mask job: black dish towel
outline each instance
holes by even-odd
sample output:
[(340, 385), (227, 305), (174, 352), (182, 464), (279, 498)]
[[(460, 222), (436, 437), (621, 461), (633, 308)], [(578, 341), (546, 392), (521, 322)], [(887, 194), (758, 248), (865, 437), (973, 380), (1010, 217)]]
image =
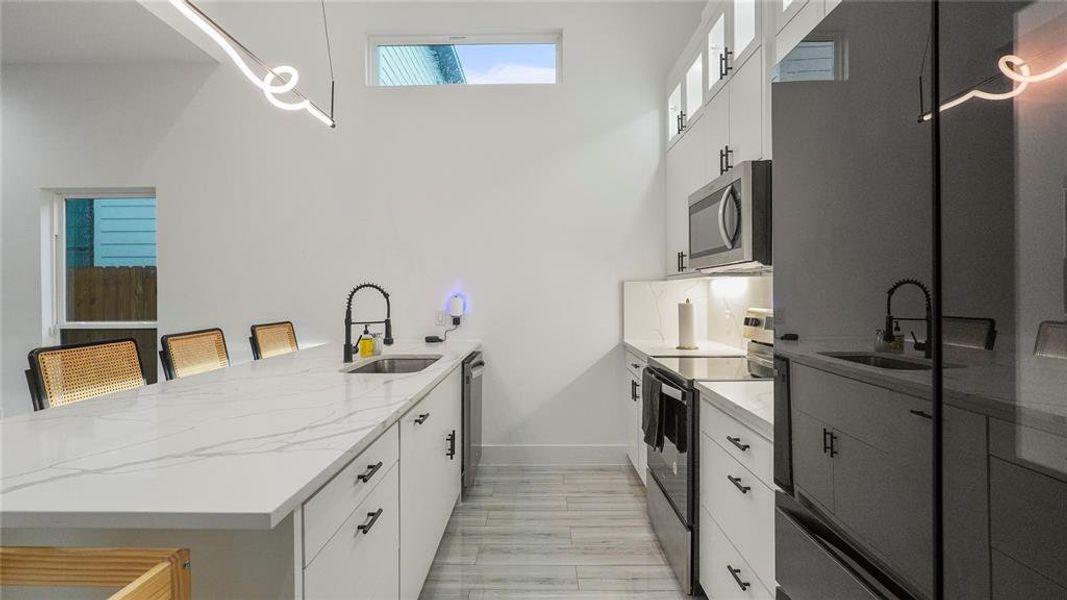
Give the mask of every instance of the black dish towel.
[(658, 449), (662, 449), (664, 444), (663, 409), (661, 402), (661, 383), (650, 372), (646, 367), (642, 373), (642, 429), (644, 433), (644, 443)]

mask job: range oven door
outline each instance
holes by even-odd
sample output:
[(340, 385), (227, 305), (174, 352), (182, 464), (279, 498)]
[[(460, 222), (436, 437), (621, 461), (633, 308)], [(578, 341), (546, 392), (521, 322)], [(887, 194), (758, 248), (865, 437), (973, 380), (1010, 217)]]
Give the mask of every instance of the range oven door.
[[(694, 444), (699, 444), (699, 439), (693, 440), (691, 432), (694, 423), (694, 393), (654, 369), (646, 368), (661, 385), (660, 403), (665, 407), (661, 414), (666, 415), (666, 427), (676, 431), (665, 433), (663, 447), (659, 449), (649, 444), (647, 448), (647, 469), (685, 526), (690, 527), (694, 521), (692, 513), (697, 506), (691, 501), (693, 489), (690, 469), (696, 465), (691, 459), (695, 452)], [(683, 446), (676, 443), (673, 438), (677, 439), (679, 434), (686, 437)]]

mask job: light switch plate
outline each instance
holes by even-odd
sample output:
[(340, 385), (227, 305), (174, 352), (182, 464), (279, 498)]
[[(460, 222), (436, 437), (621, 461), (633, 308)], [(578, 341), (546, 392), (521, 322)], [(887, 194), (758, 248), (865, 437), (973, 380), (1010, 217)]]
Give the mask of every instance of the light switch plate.
[(435, 321), (437, 326), (442, 326), (447, 324), (447, 316), (445, 312), (441, 310), (437, 310), (435, 314)]

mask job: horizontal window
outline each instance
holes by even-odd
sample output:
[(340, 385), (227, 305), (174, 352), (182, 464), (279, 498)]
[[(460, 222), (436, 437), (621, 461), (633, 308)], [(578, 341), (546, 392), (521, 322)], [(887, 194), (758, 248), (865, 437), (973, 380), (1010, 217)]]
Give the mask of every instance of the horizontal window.
[(435, 38), (372, 38), (370, 42), (371, 68), (371, 85), (386, 87), (411, 86), (530, 84), (554, 84), (558, 82), (560, 36), (556, 34), (532, 36), (450, 36)]
[(832, 39), (814, 40), (803, 40), (773, 68), (770, 80), (775, 83), (806, 81), (832, 81), (845, 79), (845, 62), (841, 40)]

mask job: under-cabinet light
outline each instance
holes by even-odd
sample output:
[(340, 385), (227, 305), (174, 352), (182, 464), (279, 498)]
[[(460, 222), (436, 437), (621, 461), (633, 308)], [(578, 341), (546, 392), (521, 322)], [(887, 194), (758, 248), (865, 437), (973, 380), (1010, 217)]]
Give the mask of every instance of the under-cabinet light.
[[(947, 102), (940, 106), (940, 112), (956, 107), (974, 98), (996, 101), (1010, 99), (1020, 95), (1032, 84), (1048, 80), (1067, 71), (1067, 60), (1057, 66), (1036, 75), (1032, 74), (1030, 69), (1025, 60), (1018, 56), (1009, 54), (1001, 57), (998, 61), (998, 69), (1006, 77), (1018, 83), (1012, 90), (1001, 93), (988, 92), (976, 89)], [(921, 117), (921, 121), (929, 121), (932, 117), (932, 113), (926, 113)]]
[[(304, 110), (328, 126), (334, 127), (335, 123), (331, 115), (327, 115), (296, 89), (300, 74), (294, 67), (287, 65), (269, 67), (262, 63), (227, 32), (208, 18), (188, 0), (168, 0), (178, 11), (207, 35), (227, 54), (240, 71), (252, 84), (261, 89), (269, 102), (277, 108), (291, 111)], [(263, 78), (259, 78), (235, 46), (239, 47), (254, 58), (265, 71)], [(287, 102), (279, 99), (277, 95), (291, 93), (301, 98), (298, 102)], [(274, 83), (277, 78), (281, 83)]]

